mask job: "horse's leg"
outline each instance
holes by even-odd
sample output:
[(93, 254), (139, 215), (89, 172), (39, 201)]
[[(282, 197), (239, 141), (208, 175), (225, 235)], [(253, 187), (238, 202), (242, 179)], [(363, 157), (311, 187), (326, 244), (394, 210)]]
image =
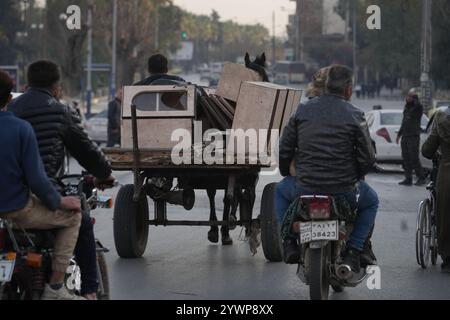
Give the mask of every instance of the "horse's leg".
[[(214, 189), (208, 189), (207, 192), (210, 203), (210, 216), (209, 220), (212, 221), (217, 221), (217, 219), (215, 207), (215, 200), (216, 190)], [(208, 233), (208, 240), (213, 243), (218, 243), (219, 239), (219, 231), (218, 226), (212, 226), (209, 232)]]
[(229, 217), (230, 224), (229, 229), (229, 230), (233, 230), (236, 228), (236, 224), (233, 224), (234, 221), (235, 223), (238, 219), (237, 218), (237, 211), (239, 203), (238, 194), (239, 193), (235, 192), (234, 197), (231, 203), (231, 211)]
[[(229, 234), (229, 227), (225, 225), (224, 224), (221, 228), (222, 241), (222, 245), (231, 245), (234, 243), (233, 242)], [(231, 200), (226, 194), (224, 198), (224, 203), (223, 220), (224, 222), (229, 221), (231, 205), (232, 198)]]

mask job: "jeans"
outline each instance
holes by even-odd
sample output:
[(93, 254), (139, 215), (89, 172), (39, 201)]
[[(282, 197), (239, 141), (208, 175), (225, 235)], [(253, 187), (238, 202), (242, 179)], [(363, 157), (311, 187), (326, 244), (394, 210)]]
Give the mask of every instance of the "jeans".
[(96, 243), (93, 227), (90, 217), (87, 213), (82, 213), (81, 225), (80, 227), (79, 234), (75, 249), (75, 254), (77, 262), (80, 268), (81, 278), (81, 295), (87, 294), (96, 293), (98, 288), (97, 266)]
[[(371, 230), (374, 225), (379, 203), (378, 197), (375, 191), (364, 181), (360, 181), (356, 189), (353, 191), (341, 194), (337, 194), (334, 196), (343, 196), (348, 202), (353, 209), (357, 209), (358, 215), (352, 232), (347, 243), (351, 247), (358, 250), (363, 250), (364, 244)], [(287, 177), (277, 184), (276, 190), (275, 201), (277, 217), (280, 224), (283, 222), (285, 214), (292, 202), (298, 197), (304, 195), (313, 195), (314, 193), (309, 192), (301, 187), (297, 182), (296, 177)]]

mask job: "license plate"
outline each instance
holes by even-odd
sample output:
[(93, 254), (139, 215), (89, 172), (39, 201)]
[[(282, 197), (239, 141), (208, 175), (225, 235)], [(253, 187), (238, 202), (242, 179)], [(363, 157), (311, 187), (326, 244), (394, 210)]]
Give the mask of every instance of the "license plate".
[(327, 240), (331, 241), (339, 239), (338, 226), (338, 221), (314, 221), (310, 222), (300, 223), (300, 240), (301, 244), (310, 243), (308, 242), (314, 241)]
[(13, 274), (15, 264), (15, 260), (0, 260), (0, 283), (3, 282), (10, 282)]

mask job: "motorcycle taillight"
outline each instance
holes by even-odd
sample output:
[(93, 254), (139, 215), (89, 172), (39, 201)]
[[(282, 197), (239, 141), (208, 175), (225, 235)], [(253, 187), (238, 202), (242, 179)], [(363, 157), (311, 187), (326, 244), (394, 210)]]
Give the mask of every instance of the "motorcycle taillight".
[(331, 199), (328, 197), (315, 197), (313, 198), (312, 198), (309, 204), (309, 214), (311, 219), (314, 220), (320, 220), (329, 219), (331, 215)]

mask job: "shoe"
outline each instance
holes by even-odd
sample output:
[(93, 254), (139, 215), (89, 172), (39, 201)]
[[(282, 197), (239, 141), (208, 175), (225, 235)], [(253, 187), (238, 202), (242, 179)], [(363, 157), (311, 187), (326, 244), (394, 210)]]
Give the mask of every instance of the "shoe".
[(85, 298), (75, 295), (69, 292), (65, 286), (58, 290), (55, 290), (50, 287), (50, 285), (46, 284), (45, 287), (41, 300), (86, 300)]
[(341, 264), (349, 266), (354, 273), (359, 273), (360, 271), (361, 259), (360, 260), (361, 252), (353, 248), (349, 247), (348, 247), (341, 253), (342, 262)]
[(300, 249), (298, 245), (296, 240), (292, 239), (290, 239), (283, 242), (284, 256), (284, 260), (286, 264), (298, 264), (300, 260)]
[(424, 186), (427, 182), (425, 178), (419, 178), (415, 184), (417, 186)]
[(450, 258), (445, 258), (443, 259), (444, 261), (441, 266), (441, 271), (444, 273), (450, 273)]
[(373, 253), (371, 241), (369, 239), (365, 244), (360, 256), (361, 267), (365, 268), (370, 265), (377, 265), (377, 259), (374, 253)]
[(413, 182), (412, 184), (412, 179), (404, 179), (403, 181), (399, 182), (399, 185), (410, 186), (412, 186)]

